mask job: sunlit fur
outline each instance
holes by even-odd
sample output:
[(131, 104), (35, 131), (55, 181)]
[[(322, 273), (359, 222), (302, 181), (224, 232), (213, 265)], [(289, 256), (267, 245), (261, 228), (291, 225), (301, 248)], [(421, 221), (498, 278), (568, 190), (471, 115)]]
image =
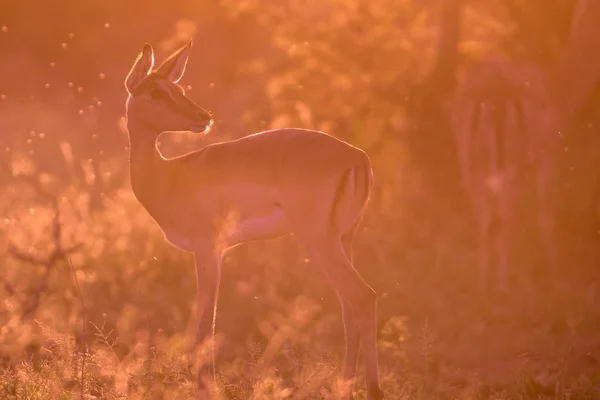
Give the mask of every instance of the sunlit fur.
[[(179, 65), (175, 62), (177, 58), (167, 59), (155, 72), (148, 72), (153, 68), (154, 57), (149, 55), (144, 56), (144, 52), (151, 51), (145, 47), (128, 76), (125, 83), (129, 94), (126, 104), (126, 115), (134, 114), (139, 115), (144, 115), (143, 122), (149, 129), (159, 133), (166, 131), (191, 131), (196, 133), (207, 132), (213, 122), (211, 114), (197, 105), (185, 95), (185, 91), (177, 84), (185, 68), (187, 60)], [(174, 54), (187, 55), (191, 46), (191, 42)], [(180, 68), (180, 72), (174, 72), (176, 68)]]
[(212, 116), (189, 100), (176, 84), (183, 74), (191, 48), (189, 44), (176, 52), (151, 74), (153, 55), (151, 47), (146, 44), (125, 82), (128, 91), (127, 122), (130, 140), (130, 165), (132, 189), (136, 197), (158, 224), (169, 242), (180, 249), (192, 252), (195, 258), (197, 287), (197, 343), (209, 342), (210, 362), (198, 369), (198, 384), (202, 388), (214, 381), (214, 324), (223, 253), (230, 248), (249, 241), (268, 239), (293, 233), (304, 245), (310, 258), (321, 270), (338, 295), (341, 304), (346, 340), (346, 354), (342, 374), (343, 381), (350, 383), (355, 379), (360, 343), (363, 349), (368, 400), (379, 400), (384, 397), (379, 382), (377, 339), (376, 294), (352, 266), (352, 243), (372, 192), (373, 174), (370, 159), (364, 151), (322, 132), (294, 128), (265, 131), (233, 141), (213, 144), (202, 149), (174, 159), (165, 159), (158, 154), (154, 140), (163, 131), (189, 130), (200, 132), (211, 126)]

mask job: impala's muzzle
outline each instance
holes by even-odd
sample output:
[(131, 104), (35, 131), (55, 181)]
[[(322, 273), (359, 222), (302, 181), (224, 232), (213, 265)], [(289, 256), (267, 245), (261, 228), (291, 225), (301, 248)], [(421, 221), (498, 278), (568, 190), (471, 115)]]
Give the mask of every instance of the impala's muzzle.
[(211, 113), (196, 104), (191, 100), (186, 97), (184, 98), (188, 105), (185, 114), (192, 122), (190, 125), (190, 130), (194, 133), (207, 133), (210, 128), (213, 124), (213, 117)]
[(213, 125), (214, 121), (211, 117), (209, 120), (205, 120), (202, 122), (196, 124), (192, 124), (190, 127), (190, 131), (194, 133), (203, 133), (207, 134), (210, 130), (211, 126)]

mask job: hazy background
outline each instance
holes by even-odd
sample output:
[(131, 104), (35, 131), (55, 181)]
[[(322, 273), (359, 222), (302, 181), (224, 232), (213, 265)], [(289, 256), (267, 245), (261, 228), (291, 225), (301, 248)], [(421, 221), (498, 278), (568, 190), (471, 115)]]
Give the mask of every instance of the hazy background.
[[(504, 392), (537, 398), (561, 398), (567, 390), (596, 398), (600, 376), (600, 301), (597, 294), (600, 216), (599, 94), (597, 80), (600, 63), (600, 12), (595, 4), (580, 21), (585, 30), (571, 37), (573, 1), (350, 0), (74, 1), (3, 0), (0, 6), (0, 213), (0, 283), (0, 359), (9, 372), (28, 359), (40, 371), (40, 359), (55, 361), (43, 351), (51, 343), (83, 338), (90, 347), (90, 360), (115, 368), (91, 370), (87, 390), (97, 386), (107, 393), (119, 393), (119, 372), (132, 377), (160, 370), (163, 378), (179, 368), (153, 357), (152, 348), (175, 352), (188, 323), (194, 296), (192, 257), (165, 244), (161, 233), (133, 197), (128, 180), (128, 143), (123, 123), (126, 75), (145, 42), (152, 43), (158, 63), (191, 37), (195, 44), (184, 80), (192, 100), (215, 113), (216, 126), (207, 137), (184, 134), (161, 136), (161, 149), (166, 157), (270, 128), (292, 126), (324, 130), (367, 151), (373, 162), (377, 187), (355, 249), (357, 268), (379, 295), (380, 348), (384, 389), (400, 398), (475, 398)], [(575, 115), (562, 140), (557, 181), (561, 291), (548, 288), (536, 235), (533, 204), (525, 200), (518, 246), (511, 269), (513, 281), (510, 296), (481, 298), (476, 291), (474, 223), (460, 180), (457, 160), (444, 109), (462, 68), (473, 60), (497, 53), (547, 66), (559, 64), (556, 84)], [(239, 386), (228, 398), (261, 398), (255, 383), (271, 377), (273, 387), (315, 390), (295, 398), (317, 398), (329, 385), (327, 378), (303, 381), (309, 367), (325, 359), (333, 371), (342, 350), (342, 325), (336, 297), (292, 238), (239, 247), (229, 253), (224, 266), (216, 327), (224, 340), (217, 360), (226, 381)], [(69, 264), (42, 262), (52, 249), (52, 206), (47, 197), (57, 199), (61, 213), (61, 246), (82, 245), (71, 254), (84, 301), (83, 310)], [(51, 194), (45, 197), (12, 175), (30, 173)], [(60, 390), (69, 390), (70, 371), (44, 378)], [(81, 312), (111, 339), (101, 338), (89, 323), (87, 335), (81, 336)], [(140, 378), (140, 386), (129, 391), (161, 390)], [(40, 264), (18, 256), (9, 241)]]

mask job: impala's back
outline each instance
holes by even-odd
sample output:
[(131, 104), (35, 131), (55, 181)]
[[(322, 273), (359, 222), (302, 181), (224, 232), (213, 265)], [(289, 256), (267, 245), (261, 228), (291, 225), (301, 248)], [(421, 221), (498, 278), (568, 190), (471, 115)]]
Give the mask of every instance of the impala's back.
[[(372, 185), (372, 173), (369, 159), (365, 152), (325, 133), (302, 129), (279, 129), (254, 134), (237, 140), (209, 145), (201, 150), (170, 161), (176, 180), (171, 193), (173, 200), (180, 203), (178, 210), (188, 209), (195, 214), (218, 215), (225, 218), (234, 214), (238, 224), (244, 221), (260, 220), (263, 226), (272, 222), (273, 229), (267, 229), (266, 236), (272, 236), (270, 230), (277, 236), (294, 231), (294, 219), (301, 209), (305, 218), (319, 218), (318, 213), (334, 211), (333, 222), (337, 229), (347, 229), (346, 225), (352, 225), (353, 215), (361, 214), (368, 199)], [(198, 229), (181, 212), (180, 224), (190, 230)]]

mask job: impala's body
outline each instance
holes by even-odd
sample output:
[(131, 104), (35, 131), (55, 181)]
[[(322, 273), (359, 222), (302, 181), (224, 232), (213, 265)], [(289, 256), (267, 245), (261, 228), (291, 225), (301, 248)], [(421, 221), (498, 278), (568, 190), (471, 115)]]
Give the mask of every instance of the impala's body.
[(535, 189), (538, 224), (548, 265), (552, 269), (556, 268), (553, 182), (555, 171), (556, 148), (560, 127), (549, 83), (543, 71), (531, 65), (517, 64), (501, 58), (492, 58), (472, 65), (465, 71), (465, 77), (457, 89), (452, 110), (452, 129), (457, 148), (464, 185), (471, 201), (477, 223), (478, 251), (481, 284), (484, 289), (488, 284), (488, 271), (494, 263), (497, 268), (498, 278), (497, 282), (501, 288), (507, 289), (511, 248), (517, 222), (517, 211), (522, 195), (519, 190), (527, 180), (523, 177), (532, 176), (535, 183)]
[[(156, 156), (153, 162), (155, 167), (167, 172), (157, 175), (150, 174), (148, 169), (137, 171), (132, 167), (132, 187), (138, 199), (162, 228), (167, 239), (174, 245), (184, 250), (193, 251), (193, 245), (188, 239), (199, 235), (202, 239), (207, 233), (220, 234), (226, 248), (248, 241), (272, 238), (292, 233), (294, 229), (286, 210), (300, 207), (304, 204), (318, 204), (318, 209), (333, 213), (330, 223), (333, 229), (345, 232), (353, 228), (367, 201), (372, 180), (369, 159), (363, 151), (321, 132), (299, 129), (284, 129), (263, 132), (232, 141), (207, 146), (199, 151), (168, 160)], [(329, 173), (340, 159), (348, 160), (347, 170)], [(353, 204), (345, 204), (348, 194), (357, 197)], [(152, 144), (147, 150), (151, 154), (156, 151)], [(212, 221), (212, 224), (198, 224), (197, 221)], [(163, 188), (162, 193), (156, 193), (156, 188)], [(161, 207), (168, 202), (172, 207)], [(132, 161), (137, 155), (132, 152)], [(270, 154), (264, 155), (267, 148)]]
[[(127, 120), (130, 142), (130, 164), (132, 189), (140, 202), (160, 226), (168, 240), (179, 248), (194, 253), (196, 269), (198, 322), (197, 342), (213, 339), (215, 314), (223, 251), (247, 241), (271, 238), (293, 233), (305, 246), (310, 258), (322, 271), (338, 295), (342, 308), (346, 340), (346, 355), (343, 370), (344, 381), (351, 382), (355, 376), (360, 342), (364, 351), (366, 380), (369, 400), (383, 399), (379, 384), (376, 339), (376, 297), (374, 292), (362, 279), (352, 265), (352, 242), (372, 191), (373, 177), (369, 158), (363, 151), (322, 132), (299, 129), (284, 129), (268, 131), (227, 142), (214, 144), (178, 158), (164, 159), (156, 148), (156, 138), (164, 131), (179, 131), (206, 132), (213, 123), (210, 113), (194, 104), (177, 84), (184, 72), (192, 42), (172, 55), (154, 71), (153, 49), (146, 44), (125, 81), (129, 96), (127, 103)], [(214, 379), (214, 356), (213, 352), (208, 366), (198, 368), (198, 383), (203, 388), (206, 376)]]

